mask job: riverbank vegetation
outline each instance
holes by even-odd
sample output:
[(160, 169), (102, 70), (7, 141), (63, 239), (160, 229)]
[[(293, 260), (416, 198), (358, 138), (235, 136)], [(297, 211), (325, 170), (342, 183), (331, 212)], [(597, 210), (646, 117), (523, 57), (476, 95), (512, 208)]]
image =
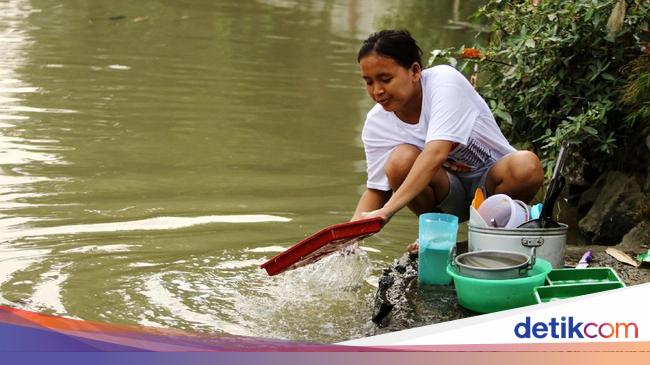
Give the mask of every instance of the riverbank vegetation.
[[(466, 73), (489, 103), (506, 136), (520, 147), (535, 150), (543, 159), (547, 172), (551, 170), (559, 145), (564, 142), (572, 146), (573, 161), (582, 171), (578, 172), (594, 177), (610, 169), (645, 170), (650, 111), (650, 80), (649, 51), (647, 40), (650, 5), (649, 1), (600, 0), (578, 1), (544, 0), (539, 2), (490, 0), (474, 14), (473, 20), (487, 26), (488, 30), (477, 35), (478, 46), (453, 48), (433, 51), (429, 64), (449, 63)], [(488, 36), (487, 44), (478, 40)], [(639, 160), (630, 160), (633, 155)]]

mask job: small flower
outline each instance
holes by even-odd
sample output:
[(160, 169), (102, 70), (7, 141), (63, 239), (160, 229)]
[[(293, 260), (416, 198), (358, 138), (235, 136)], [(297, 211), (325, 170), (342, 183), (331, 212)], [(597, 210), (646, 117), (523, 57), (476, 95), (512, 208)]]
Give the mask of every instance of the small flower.
[(462, 57), (465, 58), (477, 59), (482, 57), (482, 56), (479, 50), (475, 48), (465, 48), (462, 53)]

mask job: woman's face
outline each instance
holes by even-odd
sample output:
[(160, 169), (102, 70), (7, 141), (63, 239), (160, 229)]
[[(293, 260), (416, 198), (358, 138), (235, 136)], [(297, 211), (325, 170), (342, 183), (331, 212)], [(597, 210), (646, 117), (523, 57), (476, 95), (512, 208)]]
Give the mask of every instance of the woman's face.
[(392, 58), (379, 55), (374, 51), (361, 59), (359, 63), (362, 77), (365, 83), (367, 91), (371, 98), (382, 106), (386, 111), (393, 112), (405, 111), (404, 108), (414, 103), (409, 103), (414, 97), (418, 97), (420, 90), (420, 66), (415, 62), (409, 70), (400, 65)]

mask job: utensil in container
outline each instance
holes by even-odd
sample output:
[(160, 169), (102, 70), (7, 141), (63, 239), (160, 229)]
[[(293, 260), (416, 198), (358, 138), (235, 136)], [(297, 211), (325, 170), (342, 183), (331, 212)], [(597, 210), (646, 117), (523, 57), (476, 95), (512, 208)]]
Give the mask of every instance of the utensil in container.
[(530, 249), (530, 254), (512, 251), (492, 250), (482, 250), (472, 251), (456, 256), (454, 249), (453, 260), (450, 257), (450, 264), (456, 266), (459, 274), (475, 278), (496, 280), (509, 279), (525, 276), (528, 271), (535, 265), (536, 257), (536, 249), (543, 244), (544, 240), (521, 240), (522, 246)]
[(488, 226), (487, 222), (483, 219), (477, 209), (472, 206), (470, 206), (469, 223), (471, 225), (479, 227), (488, 227)]
[(477, 210), (485, 222), (491, 222), (491, 226), (509, 228), (515, 228), (528, 220), (529, 216), (528, 206), (524, 203), (518, 200), (514, 200), (507, 195), (503, 194), (495, 194), (486, 199)]
[(560, 149), (550, 184), (545, 196), (541, 213), (539, 218), (531, 220), (519, 226), (519, 228), (555, 228), (560, 226), (557, 222), (553, 220), (553, 211), (556, 201), (565, 185), (565, 178), (560, 175), (566, 156), (566, 149), (563, 144)]
[(512, 279), (524, 276), (534, 265), (535, 259), (521, 253), (508, 251), (475, 251), (462, 254), (455, 257), (452, 263), (456, 268), (458, 274), (469, 277), (483, 279), (499, 280), (506, 279)]

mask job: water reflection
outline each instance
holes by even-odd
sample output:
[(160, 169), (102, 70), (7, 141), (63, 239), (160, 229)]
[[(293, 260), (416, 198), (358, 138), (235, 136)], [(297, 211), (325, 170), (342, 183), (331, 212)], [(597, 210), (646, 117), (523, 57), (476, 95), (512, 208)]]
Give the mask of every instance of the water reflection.
[(317, 265), (278, 277), (267, 277), (258, 265), (322, 226), (348, 220), (365, 179), (365, 166), (359, 135), (364, 116), (371, 105), (361, 86), (355, 58), (359, 40), (380, 26), (408, 27), (422, 42), (423, 49), (446, 47), (473, 36), (444, 30), (454, 3), (462, 15), (470, 11), (474, 2), (409, 0), (399, 1), (323, 0), (301, 1), (113, 1), (85, 0), (58, 3), (42, 0), (11, 0), (0, 3), (0, 196), (0, 301), (22, 308), (86, 319), (329, 342), (365, 335), (376, 276), (385, 265), (404, 251), (401, 243), (414, 237), (415, 219), (407, 214), (397, 216), (385, 231), (365, 244), (367, 253), (333, 257)]
[[(26, 19), (34, 12), (26, 1), (19, 1), (0, 2), (0, 47), (3, 51), (3, 55), (0, 59), (0, 213), (0, 227), (5, 231), (10, 228), (39, 220), (35, 217), (16, 215), (17, 210), (33, 206), (24, 199), (41, 196), (44, 192), (30, 192), (30, 186), (35, 183), (49, 181), (47, 177), (31, 175), (23, 172), (25, 166), (42, 163), (55, 164), (61, 162), (59, 156), (53, 151), (57, 145), (57, 141), (53, 139), (34, 139), (21, 137), (20, 131), (33, 113), (48, 113), (71, 112), (67, 110), (45, 109), (25, 105), (24, 100), (27, 95), (40, 92), (39, 88), (21, 80), (20, 70), (28, 64), (27, 55), (28, 47), (34, 43), (29, 36), (29, 26)], [(11, 279), (14, 273), (22, 271), (43, 260), (49, 250), (8, 247), (4, 242), (0, 240), (0, 288)], [(0, 290), (0, 304), (12, 304)], [(30, 285), (35, 282), (28, 280), (21, 283)]]

